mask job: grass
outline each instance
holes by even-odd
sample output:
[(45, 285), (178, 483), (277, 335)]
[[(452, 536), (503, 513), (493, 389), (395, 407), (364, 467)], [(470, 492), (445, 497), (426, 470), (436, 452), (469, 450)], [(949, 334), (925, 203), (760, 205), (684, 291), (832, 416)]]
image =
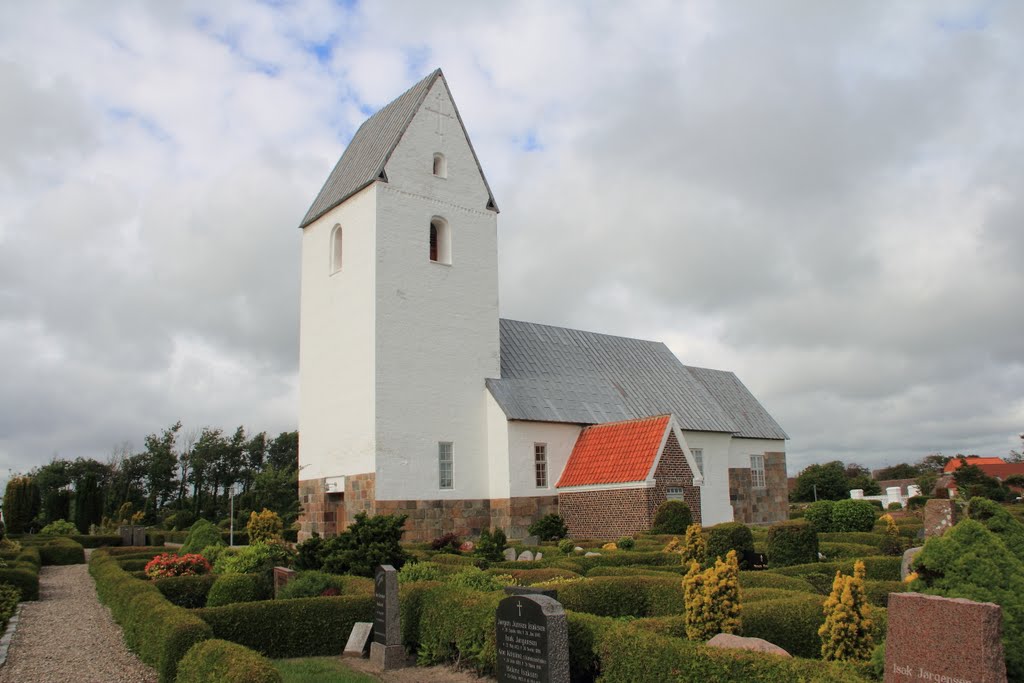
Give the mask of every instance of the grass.
[(378, 683), (378, 679), (359, 672), (354, 671), (344, 664), (340, 657), (311, 657), (307, 658), (281, 659), (273, 661), (274, 666), (280, 674), (284, 683)]

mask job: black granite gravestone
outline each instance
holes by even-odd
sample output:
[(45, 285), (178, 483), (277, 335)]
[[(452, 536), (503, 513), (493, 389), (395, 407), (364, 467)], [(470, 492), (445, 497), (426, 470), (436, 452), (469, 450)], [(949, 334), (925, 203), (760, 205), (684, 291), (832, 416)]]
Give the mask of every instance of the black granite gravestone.
[(567, 623), (565, 613), (560, 603), (544, 595), (518, 595), (505, 598), (499, 604), (496, 617), (497, 675), (499, 683), (569, 683), (569, 657)]
[(401, 635), (399, 619), (399, 605), (397, 572), (392, 565), (380, 565), (375, 574), (374, 592), (375, 604), (374, 608), (373, 641), (370, 651), (370, 660), (382, 669), (400, 668), (405, 665), (405, 654), (401, 642)]
[(751, 551), (744, 551), (742, 558), (742, 567), (746, 570), (764, 570), (768, 569), (768, 559), (765, 554)]

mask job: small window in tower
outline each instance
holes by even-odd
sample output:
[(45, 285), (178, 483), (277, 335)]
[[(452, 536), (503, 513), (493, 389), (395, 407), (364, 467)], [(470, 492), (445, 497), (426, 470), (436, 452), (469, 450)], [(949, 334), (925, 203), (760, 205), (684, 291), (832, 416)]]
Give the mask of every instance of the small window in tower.
[(433, 175), (442, 178), (447, 178), (447, 168), (446, 159), (444, 155), (440, 153), (435, 153), (433, 157)]
[(535, 482), (537, 488), (546, 488), (548, 484), (547, 471), (546, 444), (540, 443), (534, 443), (535, 461)]
[(438, 217), (434, 217), (431, 221), (429, 229), (429, 261), (445, 264), (451, 264), (451, 242), (449, 225), (445, 219)]
[(331, 258), (330, 271), (332, 275), (342, 269), (342, 243), (343, 233), (341, 225), (335, 225), (332, 232), (331, 243), (332, 243), (331, 252)]

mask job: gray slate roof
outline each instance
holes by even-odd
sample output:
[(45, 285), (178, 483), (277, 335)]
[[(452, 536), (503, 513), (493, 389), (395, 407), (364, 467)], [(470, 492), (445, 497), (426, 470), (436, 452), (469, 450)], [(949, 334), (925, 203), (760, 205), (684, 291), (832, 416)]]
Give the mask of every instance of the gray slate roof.
[[(396, 99), (375, 113), (360, 126), (303, 219), (299, 227), (304, 228), (347, 199), (377, 180), (386, 182), (385, 165), (400, 141), (412, 119), (421, 106), (437, 78), (441, 78), (447, 90), (448, 86), (441, 69), (436, 69)], [(490, 198), (486, 208), (497, 211), (497, 206), (470, 141), (470, 148)], [(465, 134), (465, 127), (452, 97), (454, 112)]]
[[(673, 413), (680, 427), (687, 430), (725, 432), (748, 437), (783, 439), (787, 436), (732, 373), (723, 373), (735, 381), (711, 381), (712, 389), (705, 383), (705, 374), (719, 371), (696, 371), (683, 365), (663, 343), (613, 336), (558, 327), (500, 319), (501, 378), (486, 379), (488, 388), (509, 419), (590, 424)], [(737, 405), (757, 417), (752, 419), (741, 411), (734, 412)]]

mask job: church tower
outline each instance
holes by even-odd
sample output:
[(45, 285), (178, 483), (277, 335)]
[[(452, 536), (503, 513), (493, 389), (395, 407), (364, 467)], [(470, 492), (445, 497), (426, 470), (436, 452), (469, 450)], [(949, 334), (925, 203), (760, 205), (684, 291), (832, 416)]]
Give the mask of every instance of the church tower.
[(300, 500), (303, 504), (300, 538), (316, 531), (326, 536), (341, 531), (357, 512), (386, 513), (403, 510), (404, 501), (450, 501), (488, 498), (488, 469), (485, 379), (500, 375), (499, 352), (496, 205), (443, 74), (438, 69), (365, 121), (355, 135), (302, 221), (300, 356)]

